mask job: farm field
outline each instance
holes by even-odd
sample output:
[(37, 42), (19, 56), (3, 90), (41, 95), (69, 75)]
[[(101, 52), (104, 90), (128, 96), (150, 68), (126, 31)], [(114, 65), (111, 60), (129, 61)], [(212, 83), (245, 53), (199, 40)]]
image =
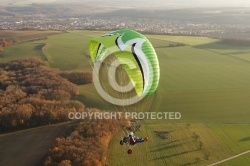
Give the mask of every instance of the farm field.
[(7, 162), (9, 166), (24, 165), (41, 165), (43, 162), (49, 149), (52, 145), (57, 137), (64, 136), (66, 132), (70, 125), (70, 123), (61, 123), (63, 124), (50, 125), (21, 131), (4, 134), (0, 134), (0, 165), (6, 165)]
[(29, 58), (36, 57), (41, 59), (46, 60), (46, 58), (43, 53), (42, 50), (42, 48), (46, 45), (43, 43), (25, 43), (21, 44), (17, 44), (10, 47), (5, 48), (4, 52), (0, 53), (0, 61), (5, 62), (17, 59), (25, 58)]
[(165, 40), (173, 42), (184, 43), (184, 44), (193, 46), (206, 44), (211, 43), (218, 41), (217, 39), (213, 39), (205, 37), (191, 36), (176, 36), (160, 35), (147, 35), (149, 39), (152, 38), (154, 39)]
[[(172, 41), (168, 41), (168, 36), (164, 36), (159, 40), (157, 35), (154, 39), (151, 34), (150, 39), (158, 55), (161, 67), (161, 77), (159, 89), (157, 95), (157, 101), (154, 106), (155, 110), (160, 111), (180, 111), (183, 115), (181, 122), (230, 122), (234, 123), (241, 122), (249, 122), (247, 115), (249, 115), (248, 109), (250, 105), (248, 101), (250, 94), (250, 86), (249, 88), (250, 79), (249, 75), (250, 69), (248, 62), (229, 56), (222, 55), (207, 49), (196, 48), (201, 44), (217, 41), (215, 39), (203, 38), (203, 40), (195, 40), (195, 37), (187, 37), (192, 45), (198, 44), (198, 46), (168, 47), (168, 44)], [(46, 51), (47, 55), (51, 61), (49, 61), (50, 65), (55, 68), (59, 68), (63, 70), (68, 70), (91, 71), (91, 62), (87, 56), (88, 50), (88, 40), (105, 32), (75, 31), (61, 35), (51, 36), (48, 40), (44, 41), (48, 44)], [(79, 86), (79, 91), (89, 94), (88, 97), (94, 100), (86, 102), (86, 106), (102, 108), (103, 103), (97, 104), (96, 101), (103, 101), (97, 93), (92, 85)], [(107, 107), (106, 108), (114, 109), (114, 106), (104, 103)], [(179, 37), (174, 41), (179, 43)]]
[[(114, 138), (110, 144), (110, 148), (108, 154), (109, 164), (119, 166), (126, 165), (163, 166), (168, 165), (207, 165), (231, 156), (237, 153), (231, 149), (243, 150), (248, 147), (250, 142), (238, 142), (235, 136), (241, 139), (243, 139), (249, 135), (249, 132), (245, 132), (246, 130), (250, 130), (250, 125), (242, 125), (240, 129), (245, 129), (240, 131), (235, 125), (227, 125), (227, 128), (231, 128), (230, 133), (234, 135), (234, 136), (228, 135), (228, 137), (224, 137), (221, 135), (216, 135), (218, 134), (212, 130), (215, 128), (223, 132), (228, 132), (224, 125), (217, 125), (213, 124), (209, 125), (201, 124), (192, 124), (188, 127), (184, 124), (165, 124), (163, 125), (159, 124), (146, 124), (143, 129), (136, 134), (137, 136), (141, 136), (145, 135), (149, 137), (149, 142), (142, 144), (136, 146), (133, 150), (133, 155), (127, 155), (128, 148), (122, 147), (119, 143), (120, 138), (121, 140), (121, 135), (119, 134)], [(163, 139), (158, 136), (154, 131), (168, 131), (171, 138), (167, 139)], [(193, 137), (193, 133), (199, 134), (199, 138), (197, 140)], [(246, 159), (238, 163), (247, 165)], [(205, 158), (206, 154), (210, 154), (208, 160)], [(202, 142), (202, 149), (200, 149), (200, 142)], [(228, 139), (231, 139), (231, 142), (228, 142)]]
[(248, 63), (250, 63), (250, 48), (245, 46), (240, 46), (228, 45), (218, 41), (218, 42), (209, 43), (196, 46), (194, 47), (196, 48), (210, 50), (208, 51), (214, 52), (220, 55), (222, 55), (233, 58), (234, 59), (238, 59), (244, 61)]
[(21, 31), (5, 30), (0, 30), (0, 38), (2, 38), (6, 37), (14, 39), (18, 42), (19, 41), (25, 41), (36, 38), (44, 37), (54, 35), (62, 34), (64, 32), (60, 31), (38, 31), (32, 30), (34, 31), (30, 30), (26, 31), (26, 30)]
[(241, 153), (240, 152), (249, 150), (250, 144), (250, 125), (241, 125), (243, 124), (237, 125), (225, 125), (221, 124), (223, 125), (209, 125), (209, 128), (219, 137), (223, 140), (226, 147), (228, 147), (232, 153), (237, 154)]
[(248, 155), (241, 156), (239, 157), (226, 162), (218, 165), (219, 166), (235, 166), (239, 165), (244, 166), (248, 166), (250, 162), (250, 154), (246, 154)]
[(84, 32), (83, 34), (77, 33), (77, 31), (72, 33), (67, 33), (60, 35), (53, 36), (49, 37), (49, 39), (45, 41), (47, 45), (46, 50), (46, 54), (48, 57), (50, 66), (54, 68), (58, 68), (62, 70), (73, 70), (86, 71), (90, 71), (91, 69), (90, 60), (87, 55), (88, 51), (88, 44), (89, 40), (93, 37), (89, 36), (84, 36)]
[[(249, 149), (250, 145), (250, 118), (249, 120), (250, 112), (250, 79), (249, 75), (250, 71), (250, 51), (249, 47), (232, 46), (222, 44), (216, 39), (212, 39), (204, 37), (147, 35), (158, 55), (161, 69), (161, 76), (158, 90), (152, 107), (132, 106), (139, 111), (144, 111), (167, 112), (180, 112), (183, 117), (179, 120), (147, 120), (143, 126), (141, 131), (135, 134), (141, 136), (147, 135), (150, 139), (148, 143), (139, 145), (135, 148), (133, 155), (127, 156), (125, 147), (121, 150), (119, 143), (121, 136), (120, 132), (111, 142), (108, 154), (108, 160), (111, 165), (119, 166), (126, 165), (149, 166), (172, 165), (186, 166), (191, 165), (207, 165), (239, 153)], [(88, 56), (88, 43), (91, 38), (104, 34), (107, 32), (89, 31), (69, 31), (71, 32), (50, 36), (47, 40), (43, 40), (32, 42), (27, 42), (6, 48), (4, 53), (0, 53), (0, 62), (13, 60), (19, 58), (37, 57), (47, 61), (51, 67), (64, 70), (85, 71), (92, 71), (91, 62)], [(93, 107), (108, 110), (115, 110), (117, 108), (100, 97), (92, 84), (78, 86), (79, 95), (75, 98), (81, 101), (88, 107)], [(232, 165), (245, 164), (250, 160), (248, 155), (227, 162)], [(154, 131), (169, 131), (172, 138), (165, 140), (156, 135)], [(169, 43), (182, 42), (187, 46), (173, 47), (169, 47)], [(198, 134), (200, 138), (196, 141), (193, 137), (194, 132)], [(206, 153), (210, 153), (209, 160), (203, 158)], [(199, 142), (203, 142), (203, 148), (199, 150)], [(189, 128), (185, 125), (190, 122)]]

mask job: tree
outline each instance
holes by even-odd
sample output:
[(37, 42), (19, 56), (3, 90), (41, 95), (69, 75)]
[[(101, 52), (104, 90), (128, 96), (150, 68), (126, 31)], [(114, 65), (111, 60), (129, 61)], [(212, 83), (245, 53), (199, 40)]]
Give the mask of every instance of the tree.
[(72, 166), (71, 161), (69, 160), (62, 160), (58, 166)]
[(207, 160), (209, 160), (210, 154), (210, 152), (206, 152), (204, 155), (204, 159)]
[(199, 150), (202, 150), (203, 146), (203, 142), (201, 140), (199, 143)]
[(4, 50), (1, 44), (0, 46), (0, 52), (3, 52)]
[[(67, 121), (69, 120), (68, 113), (72, 111), (83, 111), (85, 107), (82, 102), (71, 100), (75, 96), (77, 89), (76, 85), (65, 79), (60, 76), (61, 71), (49, 68), (48, 64), (39, 59), (32, 58), (30, 59), (22, 59), (4, 63), (0, 63), (0, 131), (7, 131), (17, 129), (26, 128)], [(0, 40), (5, 42), (5, 39)]]
[(201, 159), (199, 158), (201, 157), (196, 157), (195, 160), (196, 163), (199, 163)]
[(198, 134), (194, 132), (193, 135), (193, 137), (196, 141), (199, 137), (199, 135)]
[[(65, 138), (57, 138), (53, 146), (49, 151), (49, 155), (51, 158), (51, 162), (45, 161), (45, 163), (50, 163), (47, 166), (60, 164), (62, 160), (70, 160), (72, 165), (95, 166), (100, 166), (106, 164), (106, 156), (109, 143), (113, 136), (115, 136), (118, 131), (125, 127), (128, 123), (126, 120), (120, 123), (116, 121), (106, 119), (100, 120), (86, 118), (79, 123), (71, 133), (70, 135)], [(99, 110), (93, 109), (89, 109), (88, 112), (92, 111), (96, 112)]]
[(5, 38), (1, 38), (0, 41), (0, 45), (1, 43), (2, 47), (6, 47), (12, 45), (14, 43), (11, 41), (7, 41), (7, 39)]

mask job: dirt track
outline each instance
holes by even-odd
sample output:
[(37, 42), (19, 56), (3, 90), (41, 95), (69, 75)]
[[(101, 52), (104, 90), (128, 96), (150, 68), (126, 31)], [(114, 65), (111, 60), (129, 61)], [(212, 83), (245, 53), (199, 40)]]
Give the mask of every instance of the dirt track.
[(241, 156), (246, 154), (250, 153), (250, 150), (246, 151), (241, 153), (228, 158), (215, 163), (208, 165), (209, 166), (214, 166), (225, 162), (230, 160)]

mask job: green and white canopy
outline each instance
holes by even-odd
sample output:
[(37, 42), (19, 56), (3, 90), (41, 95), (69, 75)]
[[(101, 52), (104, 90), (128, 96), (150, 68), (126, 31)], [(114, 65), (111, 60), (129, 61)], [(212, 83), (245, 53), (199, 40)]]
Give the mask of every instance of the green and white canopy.
[(157, 56), (155, 51), (152, 45), (147, 38), (143, 35), (135, 31), (131, 30), (118, 30), (107, 34), (100, 37), (95, 38), (90, 41), (89, 48), (90, 55), (93, 62), (101, 62), (104, 60), (106, 53), (110, 52), (115, 55), (115, 57), (119, 60), (130, 79), (135, 89), (138, 96), (145, 96), (153, 94), (156, 90), (158, 86), (160, 74), (159, 64)]

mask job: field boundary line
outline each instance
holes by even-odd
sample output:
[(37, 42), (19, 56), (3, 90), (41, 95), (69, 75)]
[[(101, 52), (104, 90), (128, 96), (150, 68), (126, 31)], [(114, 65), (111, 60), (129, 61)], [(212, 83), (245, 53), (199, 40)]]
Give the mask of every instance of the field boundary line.
[(47, 52), (46, 49), (48, 46), (47, 42), (42, 48), (42, 51), (45, 57), (48, 62), (53, 62), (51, 58)]
[[(171, 40), (166, 40), (158, 38), (148, 37), (155, 40), (169, 41), (167, 42), (180, 43), (184, 44), (186, 45), (182, 47), (189, 46), (196, 49), (206, 50), (217, 54), (220, 55), (225, 56), (229, 57), (228, 56), (234, 59), (239, 60), (243, 62), (250, 63), (250, 62), (249, 60), (238, 57), (235, 56), (229, 53), (223, 53), (212, 49), (206, 48), (199, 48), (195, 47), (200, 45), (192, 44), (187, 44), (184, 42), (179, 42)], [(200, 37), (202, 37), (201, 35)]]
[(65, 122), (53, 124), (50, 124), (42, 126), (32, 127), (34, 128), (29, 128), (21, 130), (6, 132), (0, 133), (0, 137), (2, 137), (15, 134), (20, 133), (21, 133), (34, 130), (39, 129), (45, 128), (49, 126), (60, 126), (68, 124), (74, 123), (74, 121), (69, 121)]
[(241, 153), (228, 158), (215, 163), (208, 165), (209, 166), (216, 166), (217, 165), (225, 162), (233, 159), (247, 154), (250, 153), (250, 150), (246, 151)]
[(239, 60), (243, 62), (250, 63), (250, 61), (249, 60), (238, 57), (235, 56), (229, 53), (222, 53), (218, 51), (210, 49), (205, 49), (203, 50), (207, 50), (211, 52), (215, 53), (219, 55), (230, 57), (234, 59), (235, 59)]

